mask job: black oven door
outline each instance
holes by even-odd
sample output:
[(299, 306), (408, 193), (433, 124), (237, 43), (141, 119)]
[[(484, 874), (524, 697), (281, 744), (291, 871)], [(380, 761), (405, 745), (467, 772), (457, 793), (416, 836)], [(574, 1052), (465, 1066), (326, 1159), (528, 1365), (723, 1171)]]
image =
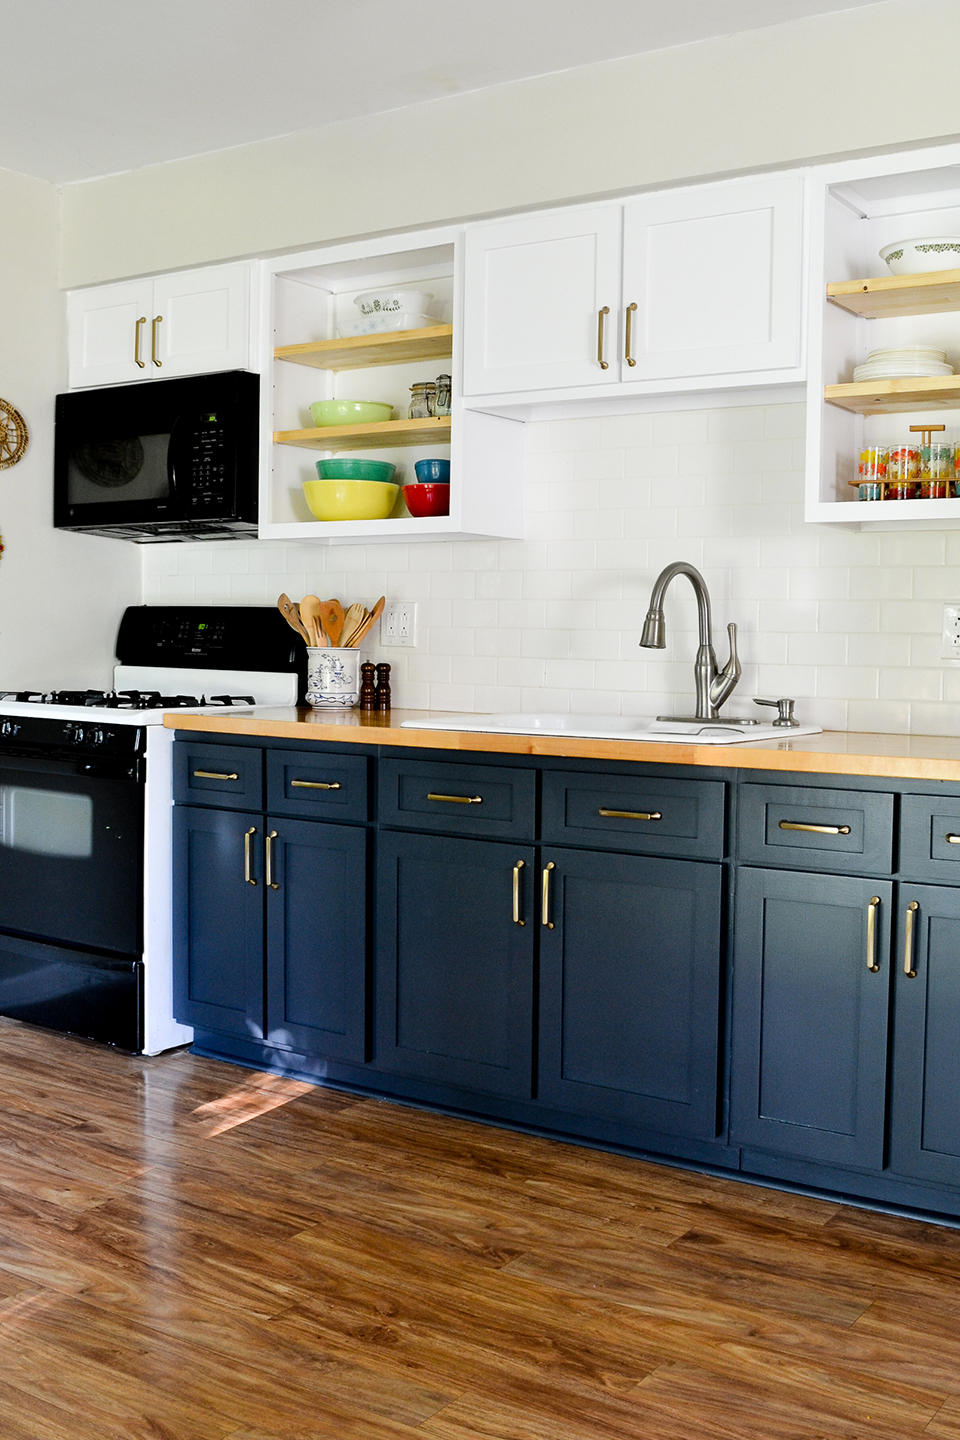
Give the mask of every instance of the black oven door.
[(142, 949), (141, 895), (142, 875), (143, 789), (124, 763), (21, 757), (0, 755), (0, 931), (117, 956), (138, 957)]

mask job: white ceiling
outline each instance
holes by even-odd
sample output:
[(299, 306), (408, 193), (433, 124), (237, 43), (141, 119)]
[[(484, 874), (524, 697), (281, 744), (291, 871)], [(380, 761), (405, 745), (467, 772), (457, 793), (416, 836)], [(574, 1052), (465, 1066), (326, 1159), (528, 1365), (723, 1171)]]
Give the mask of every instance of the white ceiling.
[[(0, 167), (63, 183), (251, 142), (348, 118), (595, 62), (873, 3), (879, 0), (561, 0), (237, 0), (0, 0), (4, 72), (0, 95)], [(424, 129), (424, 157), (442, 155), (443, 136)]]

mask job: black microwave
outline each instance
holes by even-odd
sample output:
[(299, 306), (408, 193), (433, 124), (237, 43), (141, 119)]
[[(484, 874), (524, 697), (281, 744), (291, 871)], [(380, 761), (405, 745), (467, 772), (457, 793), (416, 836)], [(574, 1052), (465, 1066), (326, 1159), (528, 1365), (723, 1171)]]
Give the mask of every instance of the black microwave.
[(246, 539), (257, 533), (258, 491), (259, 376), (245, 370), (69, 392), (56, 397), (54, 475), (54, 527), (144, 543), (210, 539)]

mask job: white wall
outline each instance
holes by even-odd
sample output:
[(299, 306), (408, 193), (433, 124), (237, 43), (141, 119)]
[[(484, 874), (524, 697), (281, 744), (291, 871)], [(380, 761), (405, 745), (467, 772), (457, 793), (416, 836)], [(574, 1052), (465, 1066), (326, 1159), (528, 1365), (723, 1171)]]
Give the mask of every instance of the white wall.
[[(794, 164), (807, 159), (922, 143), (960, 135), (960, 89), (950, 82), (948, 57), (960, 51), (960, 7), (955, 0), (890, 0), (878, 4), (510, 84), (64, 188), (62, 284), (71, 286), (476, 215), (723, 174)], [(323, 67), (336, 57), (318, 57), (317, 85), (323, 85)]]
[(53, 397), (65, 386), (64, 300), (56, 288), (59, 233), (58, 190), (40, 181), (0, 170), (0, 395), (22, 412), (32, 436), (27, 453), (16, 466), (0, 471), (0, 527), (6, 552), (0, 558), (0, 689), (106, 683), (113, 661), (113, 642), (123, 606), (139, 599), (140, 560), (132, 546), (52, 530)]
[(667, 600), (667, 651), (640, 650), (638, 641), (653, 579), (665, 564), (683, 557), (704, 570), (713, 598), (716, 647), (723, 663), (728, 620), (739, 623), (744, 674), (727, 712), (761, 714), (748, 697), (793, 695), (800, 717), (832, 728), (960, 735), (960, 670), (939, 660), (942, 600), (960, 598), (960, 531), (878, 535), (807, 526), (802, 521), (803, 405), (777, 405), (529, 424), (526, 470), (527, 538), (523, 541), (323, 547), (274, 543), (150, 547), (145, 553), (145, 599), (150, 602), (272, 603), (284, 589), (296, 599), (309, 592), (370, 604), (381, 594), (418, 602), (419, 644), (415, 651), (370, 648), (369, 658), (393, 663), (395, 704), (457, 710), (584, 710), (597, 713), (688, 713), (693, 691), (696, 614), (688, 582), (678, 579)]

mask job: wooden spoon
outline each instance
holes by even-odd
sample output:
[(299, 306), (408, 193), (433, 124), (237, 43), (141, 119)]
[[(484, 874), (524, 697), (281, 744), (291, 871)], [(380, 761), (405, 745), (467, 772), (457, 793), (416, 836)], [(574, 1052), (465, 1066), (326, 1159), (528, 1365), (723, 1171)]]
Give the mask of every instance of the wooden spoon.
[(307, 595), (300, 603), (300, 614), (301, 620), (310, 637), (310, 645), (315, 648), (323, 648), (329, 643), (322, 627), (321, 620), (323, 604), (315, 595)]
[(351, 638), (350, 646), (356, 649), (379, 617), (385, 605), (385, 597), (381, 595), (372, 612), (368, 614), (367, 618)]
[(301, 636), (308, 645), (312, 642), (301, 620), (298, 608), (284, 592), (278, 599), (278, 607), (289, 625)]
[(341, 648), (350, 648), (353, 634), (366, 619), (368, 612), (362, 602), (354, 602), (346, 611), (340, 638)]
[(335, 598), (324, 602), (319, 602), (319, 616), (324, 631), (327, 636), (332, 647), (338, 647), (343, 628), (345, 613), (341, 602)]

